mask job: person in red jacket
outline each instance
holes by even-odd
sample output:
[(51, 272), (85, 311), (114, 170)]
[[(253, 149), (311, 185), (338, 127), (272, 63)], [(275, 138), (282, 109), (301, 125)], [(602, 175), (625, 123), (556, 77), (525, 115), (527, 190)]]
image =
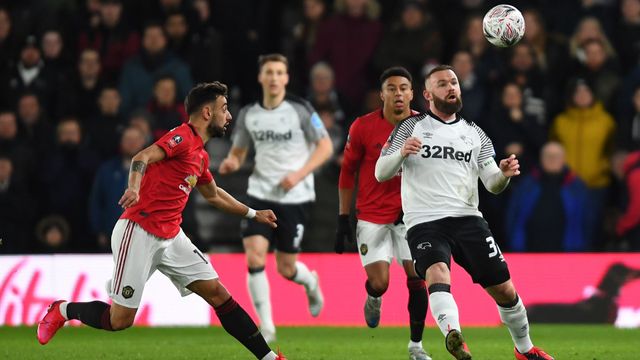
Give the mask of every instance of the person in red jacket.
[(341, 254), (344, 250), (344, 240), (353, 241), (350, 223), (350, 217), (356, 174), (358, 178), (356, 206), (357, 228), (356, 236), (361, 260), (367, 275), (365, 286), (368, 295), (364, 308), (365, 319), (369, 327), (374, 328), (379, 325), (382, 296), (388, 288), (390, 263), (394, 257), (402, 264), (407, 275), (407, 286), (409, 290), (409, 306), (411, 337), (408, 347), (411, 359), (426, 360), (431, 359), (423, 349), (422, 338), (428, 303), (425, 282), (419, 278), (414, 269), (410, 251), (405, 236), (406, 231), (402, 220), (402, 210), (400, 194), (400, 175), (387, 182), (379, 183), (374, 176), (376, 162), (384, 145), (395, 126), (404, 119), (416, 113), (409, 108), (413, 95), (411, 74), (403, 67), (393, 67), (384, 71), (380, 77), (380, 96), (383, 102), (383, 108), (357, 118), (351, 126), (347, 142), (345, 146), (339, 181), (339, 215), (335, 251)]

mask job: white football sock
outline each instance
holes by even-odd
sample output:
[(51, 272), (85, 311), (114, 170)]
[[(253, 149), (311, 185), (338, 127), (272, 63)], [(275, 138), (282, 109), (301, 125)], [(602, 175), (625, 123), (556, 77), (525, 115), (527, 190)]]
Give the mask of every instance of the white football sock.
[(312, 274), (304, 263), (297, 261), (295, 264), (296, 270), (296, 274), (292, 280), (296, 283), (301, 284), (310, 289), (315, 289), (317, 285), (316, 278)]
[(408, 348), (423, 348), (422, 341), (416, 342), (410, 340), (408, 346)]
[(271, 352), (264, 356), (261, 360), (274, 360), (278, 357), (277, 356), (272, 350)]
[(260, 320), (260, 324), (261, 328), (271, 330), (275, 333), (275, 327), (272, 316), (272, 312), (270, 298), (270, 288), (266, 273), (264, 270), (257, 272), (248, 274), (248, 286), (250, 295), (256, 312)]
[(457, 305), (451, 293), (449, 292), (437, 291), (429, 294), (429, 305), (432, 315), (444, 336), (446, 336), (450, 330), (456, 329), (460, 331), (459, 314)]
[(67, 320), (69, 320), (67, 313), (67, 309), (68, 301), (67, 303), (66, 301), (59, 304), (59, 310), (62, 316)]
[(510, 333), (516, 348), (517, 348), (520, 353), (525, 353), (532, 349), (533, 345), (529, 335), (529, 325), (526, 310), (520, 298), (514, 307), (509, 308), (505, 308), (498, 305), (499, 314), (502, 321), (507, 327)]

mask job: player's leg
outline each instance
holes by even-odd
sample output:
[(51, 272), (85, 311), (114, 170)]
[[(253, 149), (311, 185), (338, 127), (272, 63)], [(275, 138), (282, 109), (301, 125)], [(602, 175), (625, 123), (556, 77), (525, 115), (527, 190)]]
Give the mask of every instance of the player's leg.
[(367, 276), (365, 283), (365, 288), (367, 295), (364, 307), (364, 315), (366, 323), (369, 327), (374, 328), (378, 326), (380, 318), (382, 299), (382, 295), (387, 291), (389, 283), (389, 270), (390, 262), (394, 257), (392, 239), (390, 235), (390, 228), (385, 224), (376, 224), (362, 220), (358, 220), (356, 230), (356, 238), (360, 259)]
[(415, 359), (426, 359), (427, 357), (422, 345), (422, 340), (428, 306), (428, 296), (425, 281), (418, 276), (415, 269), (406, 237), (406, 226), (402, 223), (391, 225), (391, 237), (393, 241), (393, 246), (394, 256), (402, 265), (407, 277), (407, 287), (409, 292), (408, 309), (410, 317), (410, 340), (408, 346), (410, 351)]
[(292, 204), (280, 205), (277, 215), (278, 219), (278, 228), (275, 229), (274, 234), (275, 240), (277, 269), (280, 275), (289, 280), (304, 286), (308, 300), (309, 310), (312, 316), (317, 317), (322, 309), (324, 304), (324, 300), (319, 281), (318, 275), (316, 271), (312, 271), (302, 262), (298, 260), (298, 254), (301, 250), (300, 246), (303, 238), (306, 224), (308, 218), (309, 204)]
[(257, 326), (246, 312), (231, 296), (223, 285), (216, 279), (208, 280), (197, 280), (186, 286), (189, 290), (197, 294), (210, 304), (214, 309), (224, 329), (241, 343), (258, 359), (271, 360), (277, 358), (277, 355), (270, 349)]
[[(267, 255), (269, 248), (269, 242), (273, 240), (273, 229), (266, 225), (257, 222), (244, 219), (241, 224), (243, 240), (243, 245), (245, 252), (248, 270), (247, 283), (250, 297), (256, 313), (260, 320), (260, 327), (263, 335), (268, 342), (272, 342), (276, 340), (276, 331), (272, 315), (269, 283), (265, 269)], [(253, 208), (262, 209), (272, 209), (279, 218), (279, 205), (274, 203), (264, 201), (251, 197), (247, 201), (247, 205)]]
[(38, 324), (37, 336), (40, 343), (46, 344), (64, 324), (68, 320), (76, 319), (89, 326), (110, 331), (121, 330), (129, 327), (133, 324), (146, 281), (155, 269), (152, 259), (154, 253), (157, 249), (157, 244), (149, 239), (149, 234), (132, 221), (120, 219), (116, 224), (112, 233), (112, 244), (114, 267), (112, 279), (108, 283), (108, 292), (113, 301), (111, 305), (103, 301), (80, 302), (68, 302), (61, 300), (55, 302), (50, 306), (46, 315)]
[(244, 310), (235, 301), (218, 279), (218, 275), (207, 256), (199, 251), (181, 229), (179, 233), (174, 239), (165, 241), (168, 245), (159, 260), (157, 268), (172, 281), (182, 296), (188, 295), (193, 292), (197, 294), (213, 307), (224, 329), (241, 343), (259, 359), (276, 359), (275, 354), (270, 350), (255, 324)]
[(453, 254), (454, 258), (470, 275), (475, 283), (480, 284), (490, 295), (496, 301), (502, 322), (507, 326), (515, 345), (516, 358), (524, 360), (531, 359), (553, 359), (542, 351), (534, 347), (529, 336), (529, 326), (525, 307), (519, 298), (511, 280), (508, 267), (498, 245), (494, 240), (487, 223), (482, 217), (471, 217), (459, 218), (455, 228), (458, 246)]
[(466, 360), (471, 359), (471, 355), (461, 333), (458, 308), (454, 298), (451, 293), (450, 270), (451, 246), (450, 241), (451, 217), (416, 225), (407, 231), (407, 238), (412, 256), (414, 260), (414, 267), (417, 275), (425, 279), (429, 295), (429, 303), (432, 315), (445, 338), (445, 344), (448, 351), (458, 360)]

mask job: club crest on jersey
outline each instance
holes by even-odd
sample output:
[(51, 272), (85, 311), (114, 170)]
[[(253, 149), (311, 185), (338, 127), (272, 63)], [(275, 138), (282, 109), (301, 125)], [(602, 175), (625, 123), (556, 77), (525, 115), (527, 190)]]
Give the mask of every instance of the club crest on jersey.
[(192, 189), (197, 185), (197, 181), (198, 179), (196, 175), (189, 175), (183, 179), (187, 183), (187, 187), (183, 184), (179, 184), (179, 189), (186, 193), (185, 194), (189, 195)]
[(182, 142), (183, 138), (179, 135), (174, 135), (168, 142), (168, 144), (169, 148), (173, 148)]
[(469, 146), (473, 146), (474, 144), (473, 139), (464, 135), (461, 135), (460, 138), (465, 144)]

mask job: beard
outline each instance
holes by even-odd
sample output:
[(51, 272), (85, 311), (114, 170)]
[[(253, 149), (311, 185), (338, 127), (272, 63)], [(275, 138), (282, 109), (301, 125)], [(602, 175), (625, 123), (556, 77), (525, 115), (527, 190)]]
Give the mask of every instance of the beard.
[(433, 95), (433, 104), (437, 110), (443, 113), (448, 114), (454, 114), (460, 111), (463, 106), (461, 98), (457, 95), (455, 103), (450, 103), (445, 100)]
[(217, 126), (212, 123), (207, 128), (207, 132), (211, 138), (216, 138), (223, 137), (226, 133), (226, 126)]

